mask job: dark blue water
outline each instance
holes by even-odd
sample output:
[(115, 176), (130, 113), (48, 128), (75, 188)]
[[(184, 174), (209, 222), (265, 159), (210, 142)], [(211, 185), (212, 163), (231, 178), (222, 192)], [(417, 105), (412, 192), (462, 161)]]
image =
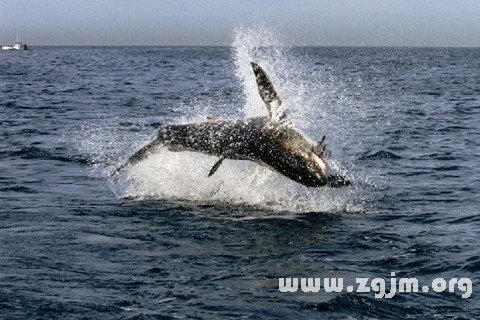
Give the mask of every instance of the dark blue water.
[[(24, 52), (0, 53), (0, 319), (77, 319), (264, 318), (381, 319), (407, 318), (474, 319), (480, 315), (479, 281), (480, 261), (480, 128), (480, 49), (365, 48), (286, 48), (280, 53), (249, 51), (269, 71), (294, 123), (315, 139), (326, 133), (328, 147), (338, 166), (354, 183), (345, 190), (307, 189), (251, 163), (228, 161), (211, 180), (205, 176), (215, 159), (193, 154), (162, 153), (146, 160), (126, 176), (111, 180), (107, 173), (152, 137), (158, 124), (203, 119), (208, 115), (240, 118), (264, 107), (254, 102), (256, 88), (251, 88), (241, 48), (166, 47), (88, 48), (37, 48)], [(469, 299), (462, 299), (460, 293), (410, 293), (377, 300), (372, 293), (281, 293), (278, 289), (278, 277), (390, 277), (390, 272), (428, 282), (435, 278), (471, 277), (474, 291)]]

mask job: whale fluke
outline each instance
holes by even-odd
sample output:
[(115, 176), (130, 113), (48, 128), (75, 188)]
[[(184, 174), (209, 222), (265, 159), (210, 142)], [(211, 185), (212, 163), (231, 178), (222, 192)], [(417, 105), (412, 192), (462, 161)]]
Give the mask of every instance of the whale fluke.
[(126, 162), (121, 165), (112, 172), (111, 171), (110, 176), (116, 176), (119, 172), (125, 168), (130, 165), (132, 165), (144, 159), (149, 155), (160, 145), (160, 140), (159, 142), (156, 138), (155, 140), (150, 143), (149, 143), (136, 152), (131, 156), (130, 156)]
[(281, 107), (282, 102), (269, 78), (263, 69), (255, 62), (251, 62), (252, 67), (255, 75), (259, 93), (262, 99), (265, 103), (268, 109), (270, 118), (275, 121), (282, 120), (285, 116), (284, 111)]

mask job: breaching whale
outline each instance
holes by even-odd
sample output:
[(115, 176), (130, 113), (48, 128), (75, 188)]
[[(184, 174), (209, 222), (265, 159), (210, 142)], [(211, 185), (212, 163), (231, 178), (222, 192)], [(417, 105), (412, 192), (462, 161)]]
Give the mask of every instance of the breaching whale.
[(347, 186), (351, 183), (342, 176), (333, 172), (328, 163), (325, 153), (325, 135), (316, 144), (299, 132), (287, 118), (281, 106), (282, 102), (279, 97), (265, 71), (255, 62), (251, 62), (260, 95), (268, 110), (268, 117), (256, 117), (239, 120), (211, 120), (197, 123), (164, 125), (159, 130), (156, 138), (131, 156), (126, 162), (115, 170), (112, 175), (116, 174), (123, 169), (144, 159), (161, 146), (171, 151), (189, 151), (198, 152), (219, 157), (208, 173), (209, 178), (217, 171), (224, 159), (249, 160), (270, 168), (307, 187), (318, 187), (322, 186), (337, 187)]

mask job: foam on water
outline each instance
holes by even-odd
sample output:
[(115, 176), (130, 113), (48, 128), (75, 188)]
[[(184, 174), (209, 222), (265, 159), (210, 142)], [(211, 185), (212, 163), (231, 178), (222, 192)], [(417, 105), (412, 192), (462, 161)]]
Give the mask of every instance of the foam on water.
[[(170, 152), (160, 148), (156, 153), (128, 170), (118, 178), (110, 180), (113, 189), (118, 198), (143, 199), (177, 199), (204, 202), (218, 202), (249, 205), (268, 209), (299, 212), (314, 211), (332, 212), (359, 211), (364, 210), (362, 190), (355, 181), (353, 187), (340, 189), (322, 188), (307, 188), (284, 177), (268, 169), (251, 162), (226, 160), (212, 177), (208, 178), (207, 173), (218, 158), (197, 153), (187, 152)], [(348, 144), (348, 125), (352, 117), (358, 117), (358, 111), (344, 93), (336, 89), (331, 82), (320, 80), (321, 74), (312, 73), (305, 62), (290, 54), (291, 48), (285, 46), (275, 37), (275, 33), (264, 26), (249, 29), (240, 26), (236, 30), (232, 48), (236, 76), (243, 88), (244, 101), (243, 112), (246, 117), (263, 116), (267, 114), (266, 107), (260, 97), (250, 63), (252, 61), (259, 63), (267, 72), (279, 93), (288, 116), (299, 129), (315, 139), (326, 133), (331, 146)], [(336, 160), (331, 166), (351, 178), (357, 179), (352, 172), (347, 172), (341, 161)], [(179, 119), (179, 122), (193, 122), (205, 119), (209, 115), (196, 113), (189, 119)], [(341, 159), (341, 151), (331, 147), (335, 159)], [(142, 140), (133, 142), (137, 147), (148, 140), (142, 135)], [(114, 167), (103, 167), (105, 173)], [(193, 110), (203, 110), (199, 107), (191, 106)], [(99, 143), (87, 144), (94, 148)]]
[(170, 152), (164, 149), (160, 149), (154, 155), (130, 169), (127, 175), (116, 184), (114, 189), (118, 196), (136, 199), (176, 199), (208, 203), (224, 203), (248, 205), (278, 211), (293, 211), (297, 212), (324, 211), (332, 212), (341, 211), (357, 211), (362, 210), (361, 205), (352, 202), (353, 189), (332, 189), (328, 188), (314, 189), (306, 188), (268, 169), (248, 161), (242, 161), (226, 160), (214, 175), (208, 179), (207, 174), (217, 158), (190, 152)]

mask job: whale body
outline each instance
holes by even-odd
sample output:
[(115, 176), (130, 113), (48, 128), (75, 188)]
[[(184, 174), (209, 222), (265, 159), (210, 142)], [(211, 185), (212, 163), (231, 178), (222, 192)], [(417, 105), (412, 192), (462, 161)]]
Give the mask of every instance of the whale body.
[(333, 173), (324, 154), (325, 148), (325, 136), (316, 144), (295, 128), (285, 115), (281, 106), (281, 101), (266, 73), (257, 63), (251, 63), (255, 75), (260, 95), (265, 103), (269, 114), (265, 117), (256, 117), (238, 120), (210, 120), (198, 123), (165, 125), (159, 128), (158, 134), (154, 140), (139, 150), (114, 172), (114, 175), (125, 167), (143, 160), (157, 148), (161, 146), (175, 152), (186, 151), (198, 152), (219, 157), (212, 167), (207, 176), (211, 176), (217, 171), (224, 159), (243, 160), (253, 161), (269, 168), (307, 187), (318, 187), (323, 186), (338, 187), (347, 186), (351, 183), (341, 175)]

